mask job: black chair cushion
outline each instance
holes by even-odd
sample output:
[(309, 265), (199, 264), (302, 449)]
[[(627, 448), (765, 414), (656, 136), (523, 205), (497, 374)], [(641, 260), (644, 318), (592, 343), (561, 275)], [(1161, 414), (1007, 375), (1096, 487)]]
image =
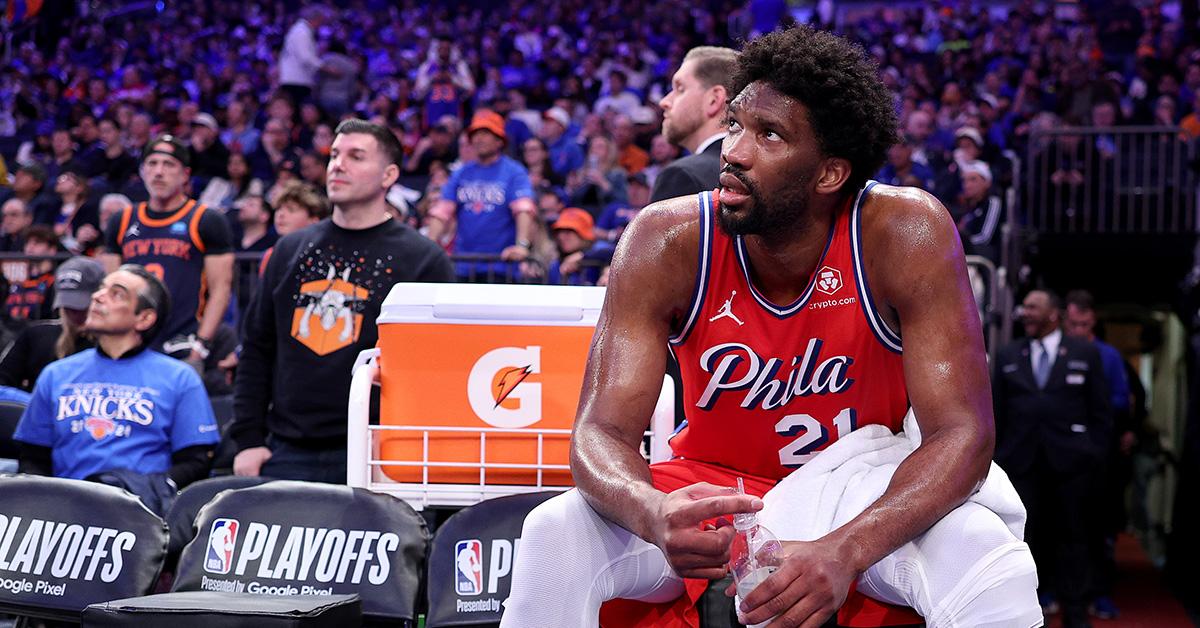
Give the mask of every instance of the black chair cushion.
[(362, 620), (361, 599), (356, 595), (308, 596), (269, 596), (208, 592), (179, 592), (117, 600), (91, 605), (83, 612), (82, 625), (91, 628), (138, 628), (146, 626), (169, 626), (173, 628), (343, 628), (360, 625)]

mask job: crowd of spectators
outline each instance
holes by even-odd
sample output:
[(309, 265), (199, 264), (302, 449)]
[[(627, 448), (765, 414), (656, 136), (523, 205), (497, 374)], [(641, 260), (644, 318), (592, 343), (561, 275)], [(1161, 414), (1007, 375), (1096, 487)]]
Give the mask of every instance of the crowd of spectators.
[[(360, 0), (340, 8), (273, 4), (245, 8), (221, 0), (170, 3), (165, 13), (118, 11), (93, 2), (89, 14), (72, 17), (61, 39), (22, 42), (0, 73), (0, 154), (11, 171), (0, 174), (0, 196), (19, 198), (33, 222), (53, 227), (65, 248), (74, 253), (92, 253), (104, 226), (103, 205), (108, 193), (144, 200), (144, 188), (138, 180), (135, 156), (155, 133), (169, 132), (189, 144), (195, 154), (191, 195), (224, 212), (243, 250), (263, 250), (272, 236), (241, 238), (242, 228), (258, 235), (259, 204), (240, 216), (243, 205), (259, 203), (271, 213), (273, 201), (291, 180), (322, 188), (333, 128), (342, 117), (357, 116), (389, 126), (404, 146), (403, 188), (390, 198), (411, 224), (420, 225), (452, 171), (476, 157), (464, 132), (475, 111), (490, 109), (502, 117), (504, 150), (528, 174), (535, 197), (555, 195), (564, 206), (585, 209), (596, 220), (606, 213), (626, 218), (638, 209), (630, 199), (631, 176), (653, 187), (655, 174), (681, 153), (661, 136), (661, 101), (685, 52), (695, 45), (730, 45), (793, 19), (780, 2), (547, 3), (534, 0), (486, 5)], [(836, 28), (862, 43), (879, 61), (885, 83), (894, 90), (903, 138), (877, 177), (884, 182), (920, 186), (936, 194), (956, 214), (970, 251), (996, 258), (1001, 194), (1014, 181), (1012, 155), (1026, 157), (1035, 131), (1069, 125), (1178, 124), (1189, 137), (1199, 136), (1200, 52), (1179, 21), (1157, 4), (1083, 2), (1069, 8), (1024, 1), (1003, 9), (977, 10), (971, 3), (935, 3), (907, 8), (868, 5), (843, 11)], [(1070, 165), (1053, 179), (1056, 186), (1080, 185), (1082, 174)], [(540, 212), (538, 237), (551, 242), (552, 210)], [(2, 227), (0, 247), (21, 251), (20, 236)], [(600, 227), (600, 236), (616, 238), (625, 219)], [(815, 23), (834, 19), (820, 8), (811, 18)], [(554, 246), (533, 246), (554, 261)]]

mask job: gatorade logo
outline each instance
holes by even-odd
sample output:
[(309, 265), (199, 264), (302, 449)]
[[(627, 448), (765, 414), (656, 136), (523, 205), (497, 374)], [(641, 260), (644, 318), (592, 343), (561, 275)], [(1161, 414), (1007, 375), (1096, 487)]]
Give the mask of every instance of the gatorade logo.
[(478, 359), (470, 371), (467, 384), (467, 397), (472, 410), (483, 422), (498, 428), (523, 428), (542, 420), (542, 384), (528, 381), (529, 375), (541, 373), (541, 346), (522, 347), (503, 347), (491, 350)]

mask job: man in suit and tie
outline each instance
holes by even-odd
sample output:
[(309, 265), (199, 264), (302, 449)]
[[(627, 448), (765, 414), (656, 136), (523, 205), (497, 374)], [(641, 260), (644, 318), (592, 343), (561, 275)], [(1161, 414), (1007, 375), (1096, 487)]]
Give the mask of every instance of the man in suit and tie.
[(700, 46), (689, 51), (672, 79), (671, 90), (659, 103), (663, 111), (663, 134), (669, 142), (687, 149), (691, 154), (673, 162), (662, 170), (656, 178), (651, 196), (651, 202), (708, 191), (717, 187), (720, 168), (721, 140), (725, 137), (724, 118), (738, 53), (731, 49), (709, 46)]
[(1024, 298), (1021, 318), (1027, 336), (1002, 348), (997, 355), (992, 385), (997, 437), (994, 458), (1009, 475), (1028, 511), (1026, 537), (1039, 567), (1042, 598), (1048, 600), (1052, 592), (1061, 598), (1064, 628), (1090, 626), (1086, 610), (1091, 570), (1087, 552), (1086, 502), (1095, 470), (1106, 451), (1114, 418), (1100, 353), (1093, 343), (1062, 333), (1062, 301), (1052, 292), (1035, 289)]

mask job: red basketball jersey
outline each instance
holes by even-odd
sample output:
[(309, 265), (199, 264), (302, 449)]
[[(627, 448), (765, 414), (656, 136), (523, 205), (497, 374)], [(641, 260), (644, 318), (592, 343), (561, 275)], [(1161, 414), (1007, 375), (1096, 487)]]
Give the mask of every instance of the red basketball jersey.
[(720, 465), (760, 477), (781, 479), (833, 442), (861, 426), (878, 423), (898, 432), (908, 407), (899, 336), (886, 325), (876, 311), (866, 279), (861, 242), (861, 208), (874, 183), (870, 183), (835, 217), (825, 250), (800, 299), (785, 306), (771, 303), (752, 286), (745, 240), (725, 234), (717, 225), (717, 195), (709, 192), (700, 194), (701, 242), (697, 283), (687, 321), (669, 344), (681, 367), (686, 420), (670, 442), (676, 456)]

